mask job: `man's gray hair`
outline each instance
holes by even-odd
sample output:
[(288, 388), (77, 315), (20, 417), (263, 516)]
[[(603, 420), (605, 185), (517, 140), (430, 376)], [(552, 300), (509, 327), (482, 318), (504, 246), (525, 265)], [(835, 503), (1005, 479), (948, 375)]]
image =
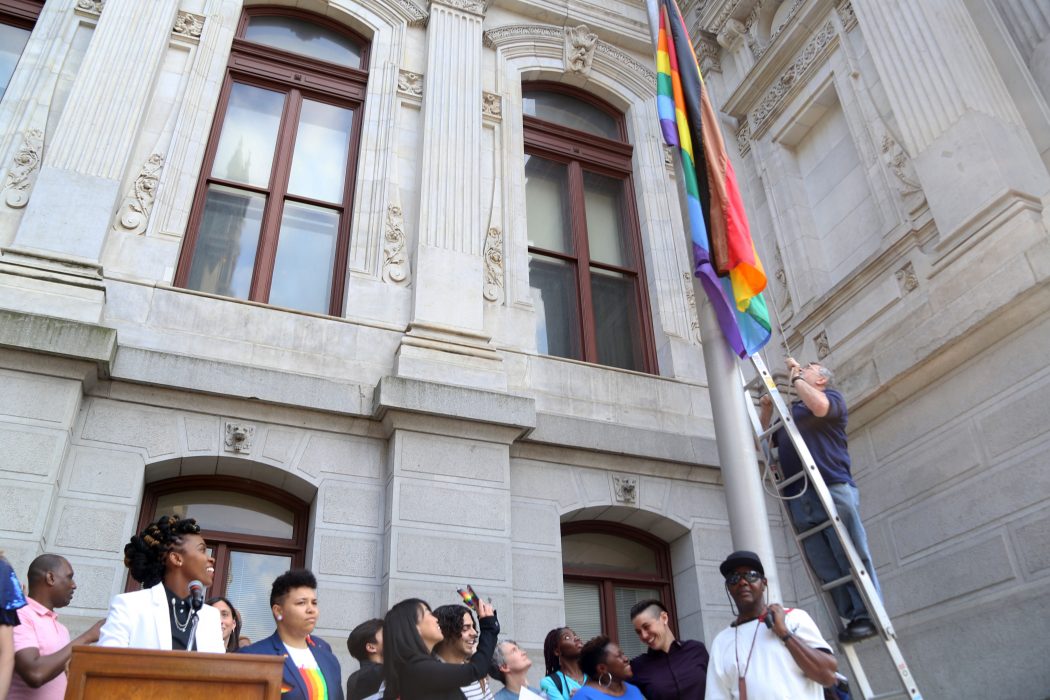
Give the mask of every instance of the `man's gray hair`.
[(831, 369), (830, 369), (818, 363), (814, 363), (817, 364), (817, 370), (818, 374), (826, 379), (827, 386), (832, 386), (834, 379), (834, 374)]
[(507, 663), (505, 655), (502, 648), (503, 644), (511, 644), (515, 646), (518, 646), (517, 642), (511, 639), (502, 639), (498, 640), (493, 653), (492, 662), (495, 667), (499, 668)]

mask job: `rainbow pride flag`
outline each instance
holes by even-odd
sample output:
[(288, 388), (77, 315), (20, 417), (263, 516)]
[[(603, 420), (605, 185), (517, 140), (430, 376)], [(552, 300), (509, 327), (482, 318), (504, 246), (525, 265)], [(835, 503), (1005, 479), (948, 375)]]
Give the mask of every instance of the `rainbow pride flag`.
[(754, 247), (737, 182), (684, 22), (675, 0), (659, 0), (659, 30), (657, 42), (657, 105), (662, 130), (666, 144), (679, 147), (687, 195), (688, 219), (695, 259), (695, 275), (700, 279), (730, 346), (739, 357), (745, 358), (759, 351), (769, 340), (771, 333), (768, 310), (762, 292), (766, 286), (766, 275)]

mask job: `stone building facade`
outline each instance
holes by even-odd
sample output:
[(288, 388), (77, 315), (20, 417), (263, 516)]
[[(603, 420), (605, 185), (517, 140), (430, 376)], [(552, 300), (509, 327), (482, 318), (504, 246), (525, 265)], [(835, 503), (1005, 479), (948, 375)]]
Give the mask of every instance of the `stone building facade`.
[[(347, 630), (410, 594), (443, 604), (466, 582), (495, 601), (506, 633), (537, 653), (548, 630), (568, 620), (583, 634), (603, 628), (636, 645), (623, 614), (635, 598), (655, 592), (672, 599), (680, 635), (710, 640), (732, 616), (716, 567), (731, 546), (675, 177), (655, 116), (655, 77), (644, 5), (634, 1), (560, 4), (515, 0), (0, 0), (0, 19), (23, 36), (0, 106), (0, 545), (20, 572), (42, 550), (62, 553), (74, 564), (80, 588), (67, 615), (71, 628), (88, 625), (127, 584), (120, 550), (142, 521), (167, 508), (200, 516), (220, 560), (216, 589), (244, 603), (256, 636), (269, 627), (259, 593), (287, 564), (310, 566), (320, 580), (322, 635), (341, 651)], [(880, 578), (905, 651), (928, 697), (1034, 697), (1050, 688), (1041, 652), (1050, 642), (1042, 625), (1024, 624), (1050, 600), (1046, 434), (1032, 406), (1049, 382), (1050, 314), (1048, 13), (1035, 0), (762, 0), (707, 0), (684, 6), (770, 276), (778, 343), (835, 367), (852, 408), (851, 443)], [(787, 601), (813, 607), (812, 594), (771, 502), (780, 581)]]

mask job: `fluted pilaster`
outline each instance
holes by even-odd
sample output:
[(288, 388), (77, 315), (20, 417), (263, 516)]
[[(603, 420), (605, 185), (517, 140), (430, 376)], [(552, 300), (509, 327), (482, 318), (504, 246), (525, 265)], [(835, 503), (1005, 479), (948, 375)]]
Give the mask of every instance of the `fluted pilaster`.
[(1050, 4), (1043, 0), (993, 0), (992, 4), (997, 10), (1025, 60), (1029, 62), (1037, 46), (1050, 37)]

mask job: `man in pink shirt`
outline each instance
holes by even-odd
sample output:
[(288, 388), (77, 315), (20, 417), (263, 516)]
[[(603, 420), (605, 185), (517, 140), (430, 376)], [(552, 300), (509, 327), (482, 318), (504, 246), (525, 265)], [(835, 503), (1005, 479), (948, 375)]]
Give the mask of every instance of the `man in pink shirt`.
[(57, 555), (45, 554), (36, 558), (29, 567), (28, 576), (29, 595), (26, 606), (18, 610), (20, 623), (14, 630), (15, 669), (8, 700), (60, 700), (64, 697), (67, 683), (66, 670), (73, 645), (95, 643), (99, 638), (99, 631), (104, 621), (100, 621), (71, 642), (67, 628), (59, 622), (55, 609), (69, 606), (76, 588), (73, 569), (66, 559)]

